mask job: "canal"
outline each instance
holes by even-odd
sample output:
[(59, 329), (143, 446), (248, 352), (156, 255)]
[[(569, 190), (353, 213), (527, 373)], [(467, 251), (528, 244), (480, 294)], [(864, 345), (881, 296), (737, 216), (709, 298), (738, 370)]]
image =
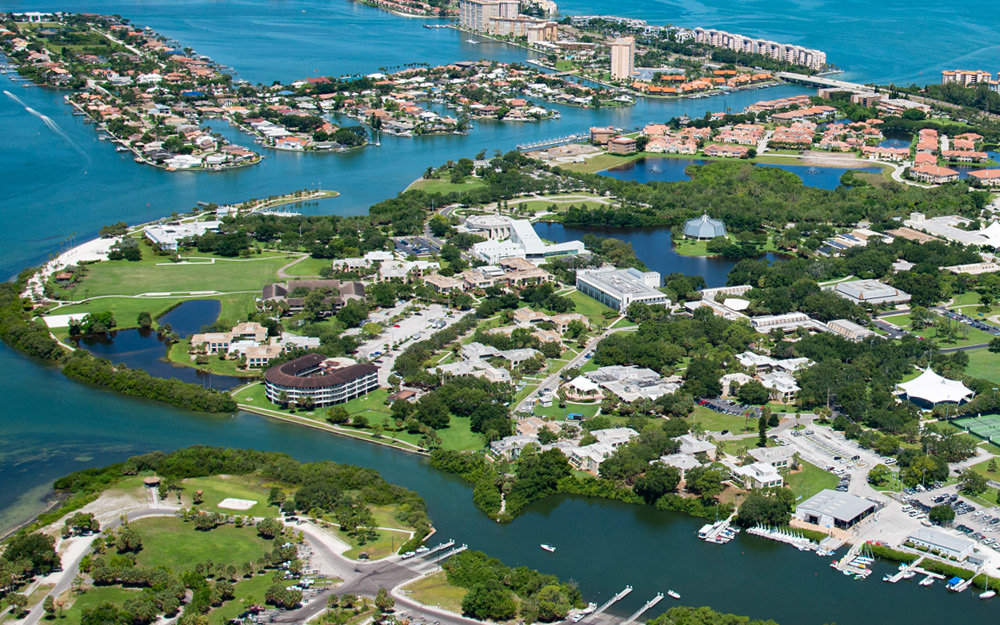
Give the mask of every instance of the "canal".
[[(960, 617), (979, 623), (995, 618), (995, 608), (966, 594), (955, 596), (905, 583), (890, 587), (874, 580), (856, 582), (833, 572), (821, 558), (757, 539), (742, 538), (726, 546), (709, 545), (694, 539), (701, 522), (681, 515), (607, 501), (562, 497), (538, 503), (510, 525), (493, 524), (473, 506), (469, 486), (428, 466), (425, 459), (249, 415), (205, 416), (120, 396), (69, 381), (58, 371), (0, 345), (3, 404), (0, 434), (0, 526), (10, 527), (37, 513), (53, 479), (74, 470), (117, 462), (133, 454), (203, 444), (285, 451), (302, 460), (328, 459), (370, 467), (423, 495), (440, 534), (502, 557), (510, 565), (524, 564), (576, 580), (589, 600), (599, 602), (630, 583), (636, 590), (617, 610), (626, 614), (659, 591), (672, 588), (684, 595), (681, 602), (777, 620), (784, 625), (836, 622), (865, 625), (888, 622), (937, 623)], [(192, 208), (197, 201), (232, 202), (305, 188), (332, 189), (343, 195), (308, 207), (319, 214), (363, 214), (369, 205), (399, 191), (431, 165), (475, 154), (610, 124), (630, 128), (680, 115), (701, 116), (707, 110), (739, 110), (754, 101), (810, 92), (800, 87), (787, 86), (699, 100), (640, 100), (636, 107), (590, 110), (558, 106), (562, 120), (535, 124), (481, 124), (470, 135), (408, 139), (385, 136), (381, 146), (344, 154), (314, 155), (269, 151), (260, 167), (209, 174), (171, 173), (137, 165), (102, 141), (63, 104), (61, 92), (28, 87), (0, 97), (4, 191), (0, 200), (0, 271), (7, 277), (93, 235), (103, 225), (120, 220), (136, 223)], [(367, 73), (417, 60), (435, 64), (473, 57), (522, 62), (531, 56), (526, 51), (490, 42), (469, 45), (462, 34), (446, 29), (422, 29), (420, 20), (407, 20), (351, 2), (318, 0), (206, 2), (199, 0), (79, 0), (72, 9), (122, 14), (148, 25), (238, 70), (238, 78), (267, 83), (321, 74)], [(622, 4), (609, 0), (571, 0), (564, 11), (634, 14), (659, 21), (719, 27), (822, 47), (851, 72), (846, 78), (930, 76), (939, 71), (929, 50), (954, 50), (964, 63), (989, 67), (1000, 61), (989, 24), (997, 22), (997, 6), (990, 4), (941, 5), (925, 1), (897, 3), (900, 46), (884, 46), (873, 35), (886, 22), (873, 19), (871, 3), (819, 1), (808, 8), (815, 19), (796, 19), (791, 33), (785, 5), (772, 0), (737, 6), (721, 1)], [(664, 247), (661, 230), (639, 254), (648, 264), (668, 274), (674, 265), (719, 283), (728, 271), (725, 261), (679, 258), (660, 266), (654, 258)], [(53, 10), (48, 0), (19, 0), (12, 10)], [(542, 541), (558, 547), (553, 555), (538, 549)]]

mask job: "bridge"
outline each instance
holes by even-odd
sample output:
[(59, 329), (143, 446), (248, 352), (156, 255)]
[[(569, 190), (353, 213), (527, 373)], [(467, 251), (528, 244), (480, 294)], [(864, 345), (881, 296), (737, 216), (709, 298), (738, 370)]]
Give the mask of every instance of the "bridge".
[(590, 135), (584, 134), (575, 134), (553, 139), (544, 140), (527, 144), (520, 144), (515, 147), (520, 151), (530, 151), (542, 148), (554, 147), (569, 144), (588, 139)]
[(775, 76), (789, 82), (793, 82), (820, 87), (836, 88), (851, 91), (872, 91), (872, 88), (862, 84), (847, 82), (821, 76), (813, 75), (807, 75), (789, 72), (777, 72)]

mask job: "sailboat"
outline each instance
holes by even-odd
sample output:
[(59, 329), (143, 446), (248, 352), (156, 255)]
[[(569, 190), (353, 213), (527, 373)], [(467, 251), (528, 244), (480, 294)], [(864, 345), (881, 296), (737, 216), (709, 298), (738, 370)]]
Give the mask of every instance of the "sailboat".
[(986, 585), (985, 583), (986, 590), (979, 594), (979, 598), (984, 600), (990, 599), (996, 596), (996, 592), (990, 587), (989, 578), (988, 572), (986, 572)]

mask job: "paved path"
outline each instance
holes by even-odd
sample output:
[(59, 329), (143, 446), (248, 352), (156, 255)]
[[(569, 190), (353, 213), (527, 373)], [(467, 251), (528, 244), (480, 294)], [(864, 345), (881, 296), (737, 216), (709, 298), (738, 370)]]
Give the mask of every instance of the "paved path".
[[(590, 341), (577, 355), (558, 370), (546, 377), (540, 384), (515, 406), (513, 412), (516, 413), (520, 411), (532, 400), (536, 397), (540, 390), (552, 386), (559, 378), (560, 372), (575, 367), (583, 361), (588, 353), (595, 349), (598, 343), (611, 334), (622, 331), (635, 331), (635, 326), (616, 328), (610, 327), (601, 334)], [(612, 322), (612, 326), (625, 317), (623, 315)]]
[(286, 271), (291, 267), (303, 261), (307, 258), (309, 258), (309, 254), (304, 254), (278, 269), (277, 274), (278, 277), (284, 279), (303, 279), (313, 277), (317, 278), (320, 276), (289, 276)]

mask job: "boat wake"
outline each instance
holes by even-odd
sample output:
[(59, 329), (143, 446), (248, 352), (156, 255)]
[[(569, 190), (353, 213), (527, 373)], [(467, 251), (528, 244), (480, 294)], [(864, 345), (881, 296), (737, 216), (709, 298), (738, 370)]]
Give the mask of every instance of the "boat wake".
[(53, 132), (59, 136), (73, 149), (79, 153), (86, 156), (86, 152), (75, 143), (70, 137), (56, 122), (46, 115), (39, 112), (29, 106), (23, 101), (15, 95), (5, 89), (3, 93), (19, 104), (29, 113), (37, 117)]

